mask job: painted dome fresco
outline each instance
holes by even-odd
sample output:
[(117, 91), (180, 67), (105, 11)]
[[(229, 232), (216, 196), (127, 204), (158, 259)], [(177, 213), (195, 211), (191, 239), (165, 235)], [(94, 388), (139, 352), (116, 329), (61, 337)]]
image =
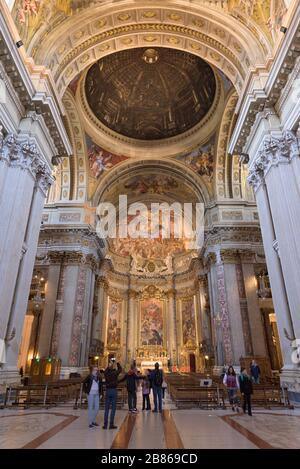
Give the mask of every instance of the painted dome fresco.
[(213, 70), (207, 63), (198, 57), (182, 51), (164, 48), (151, 49), (137, 48), (112, 54), (100, 60), (91, 67), (86, 76), (85, 89), (87, 101), (91, 110), (100, 122), (117, 133), (130, 138), (141, 140), (159, 140), (176, 136), (188, 131), (199, 123), (205, 116), (213, 104), (216, 92), (216, 82)]

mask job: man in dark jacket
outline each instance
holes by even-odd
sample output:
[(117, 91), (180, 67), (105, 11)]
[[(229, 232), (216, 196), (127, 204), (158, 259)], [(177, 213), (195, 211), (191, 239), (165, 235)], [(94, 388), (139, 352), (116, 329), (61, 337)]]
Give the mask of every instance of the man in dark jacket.
[(90, 367), (90, 373), (83, 382), (83, 391), (87, 394), (88, 402), (88, 408), (89, 428), (100, 426), (96, 422), (96, 418), (99, 411), (100, 399), (101, 394), (102, 396), (102, 376), (98, 371), (97, 367)]
[(155, 363), (155, 369), (151, 372), (150, 377), (152, 385), (154, 400), (154, 408), (153, 413), (157, 413), (159, 409), (160, 414), (162, 411), (162, 391), (163, 375), (163, 371), (159, 369), (159, 363)]
[(111, 359), (108, 366), (104, 372), (106, 387), (105, 408), (103, 429), (108, 429), (109, 410), (111, 406), (110, 422), (109, 429), (115, 429), (118, 427), (114, 425), (115, 412), (116, 414), (117, 395), (118, 377), (122, 371), (122, 367), (118, 362), (116, 365), (115, 359)]
[(135, 369), (135, 365), (132, 365), (129, 370), (125, 375), (120, 381), (121, 382), (125, 381), (126, 380), (128, 396), (128, 402), (129, 412), (132, 413), (137, 413), (137, 394), (136, 389), (137, 381), (144, 378), (142, 376), (140, 377), (136, 374)]
[(243, 396), (243, 410), (245, 414), (246, 412), (246, 407), (248, 407), (248, 415), (252, 417), (251, 402), (251, 394), (253, 394), (253, 389), (252, 382), (250, 378), (247, 373), (246, 368), (241, 368), (241, 373), (239, 377), (239, 383), (240, 391)]

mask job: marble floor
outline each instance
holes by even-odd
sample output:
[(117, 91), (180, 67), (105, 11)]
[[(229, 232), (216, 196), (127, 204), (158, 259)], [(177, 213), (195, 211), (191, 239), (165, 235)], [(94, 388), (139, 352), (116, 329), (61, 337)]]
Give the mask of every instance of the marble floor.
[(74, 410), (69, 406), (46, 410), (40, 409), (17, 410), (16, 408), (0, 410), (0, 449), (25, 448), (53, 449), (52, 448), (81, 449), (181, 449), (223, 449), (300, 448), (300, 409), (290, 410), (275, 409), (271, 410), (255, 409), (252, 417), (242, 414), (235, 414), (231, 411), (217, 410), (177, 410), (171, 401), (166, 397), (163, 414), (155, 414), (151, 412), (141, 411), (135, 415), (129, 415), (126, 409), (117, 411), (115, 424), (119, 427), (115, 430), (102, 430), (103, 416), (103, 410), (98, 415), (98, 423), (102, 426), (89, 429), (87, 423), (87, 410), (83, 409)]

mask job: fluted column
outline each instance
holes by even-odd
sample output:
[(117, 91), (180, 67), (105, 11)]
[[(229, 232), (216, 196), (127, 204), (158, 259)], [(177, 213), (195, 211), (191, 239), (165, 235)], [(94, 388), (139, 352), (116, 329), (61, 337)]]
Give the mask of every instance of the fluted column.
[(300, 249), (299, 245), (300, 227), (299, 180), (298, 176), (299, 164), (299, 146), (297, 137), (291, 132), (282, 133), (278, 132), (266, 138), (262, 149), (251, 162), (248, 180), (255, 190), (260, 219), (269, 275), (272, 289), (273, 299), (278, 325), (285, 367), (293, 367), (291, 356), (292, 352), (291, 341), (295, 338), (300, 337), (300, 317), (299, 313), (300, 295), (297, 280), (300, 269)]
[(5, 172), (4, 184), (1, 188), (0, 201), (1, 222), (0, 235), (0, 337), (6, 341), (6, 370), (16, 369), (23, 324), (27, 308), (28, 296), (34, 264), (44, 201), (51, 182), (50, 169), (44, 162), (34, 143), (28, 140), (18, 140), (12, 134), (3, 139), (0, 134), (0, 173)]
[[(284, 364), (281, 376), (281, 383), (289, 388), (290, 400), (300, 402), (300, 376), (298, 354), (299, 356), (300, 322), (299, 308), (300, 300), (300, 293), (298, 283), (300, 267), (300, 248), (299, 244), (300, 228), (299, 182), (300, 178), (300, 161), (299, 136), (290, 131), (281, 132), (275, 112), (269, 119), (270, 133), (264, 137), (261, 148), (255, 155), (251, 155), (250, 171), (248, 180), (256, 192), (256, 197), (260, 218), (269, 275), (272, 289), (273, 299), (277, 321)], [(277, 125), (276, 130), (272, 130), (272, 123)]]

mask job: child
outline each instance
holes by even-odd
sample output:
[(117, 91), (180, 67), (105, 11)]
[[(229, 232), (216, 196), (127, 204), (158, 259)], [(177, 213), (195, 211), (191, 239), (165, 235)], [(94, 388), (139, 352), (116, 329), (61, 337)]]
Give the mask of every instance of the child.
[[(151, 410), (150, 398), (150, 394), (151, 384), (149, 378), (149, 371), (146, 375), (145, 379), (142, 381), (142, 385), (143, 403), (143, 408), (142, 410)], [(146, 406), (147, 404), (147, 408)]]

